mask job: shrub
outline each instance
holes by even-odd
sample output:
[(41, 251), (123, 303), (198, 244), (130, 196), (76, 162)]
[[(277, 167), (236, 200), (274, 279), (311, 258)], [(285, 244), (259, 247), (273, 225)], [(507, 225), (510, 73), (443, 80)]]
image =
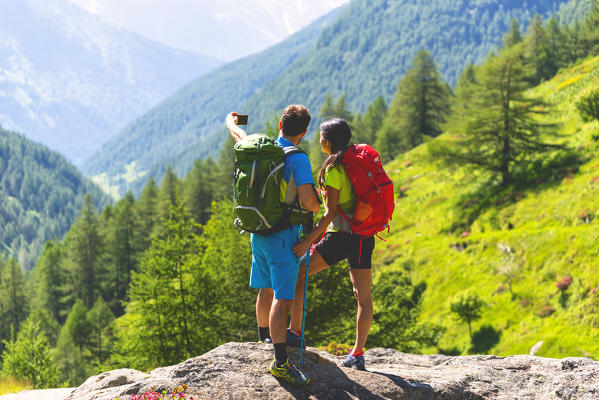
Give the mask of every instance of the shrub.
[(594, 89), (585, 94), (581, 95), (578, 100), (576, 106), (582, 119), (586, 122), (590, 122), (594, 120), (599, 120), (599, 89)]
[[(317, 347), (321, 350), (325, 351), (329, 353), (337, 356), (348, 355), (352, 349), (352, 346), (350, 345), (345, 344), (341, 343), (336, 343), (335, 341), (331, 341), (328, 346), (323, 346)], [(365, 348), (364, 351), (366, 350)]]
[(450, 310), (457, 315), (457, 319), (463, 322), (467, 323), (470, 337), (472, 339), (471, 323), (477, 320), (481, 317), (481, 313), (484, 303), (473, 290), (468, 290), (455, 296), (450, 302)]

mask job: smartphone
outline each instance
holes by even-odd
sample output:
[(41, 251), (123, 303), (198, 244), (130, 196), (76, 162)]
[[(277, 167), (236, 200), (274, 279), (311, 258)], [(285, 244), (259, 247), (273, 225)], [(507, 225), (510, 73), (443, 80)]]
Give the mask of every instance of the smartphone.
[(248, 115), (240, 114), (238, 114), (237, 117), (237, 125), (247, 125), (248, 121)]

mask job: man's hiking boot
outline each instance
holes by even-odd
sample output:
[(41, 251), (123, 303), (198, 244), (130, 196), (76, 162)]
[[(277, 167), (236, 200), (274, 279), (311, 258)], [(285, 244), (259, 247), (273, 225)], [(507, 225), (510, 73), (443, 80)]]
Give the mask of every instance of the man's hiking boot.
[(310, 378), (291, 363), (288, 359), (282, 366), (278, 366), (275, 359), (271, 364), (269, 370), (271, 374), (280, 380), (284, 382), (289, 383), (297, 387), (303, 387), (307, 386), (310, 382)]
[[(288, 346), (300, 348), (301, 346), (301, 335), (298, 335), (294, 332), (291, 329), (287, 328), (286, 339), (286, 345)], [(305, 342), (304, 344), (304, 349), (305, 347)]]
[(272, 344), (272, 339), (269, 337), (268, 337), (263, 340), (259, 340), (258, 343), (268, 344)]
[(355, 356), (349, 354), (345, 360), (341, 363), (341, 366), (345, 367), (352, 368), (362, 371), (366, 371), (365, 365), (365, 361), (363, 355), (359, 355)]

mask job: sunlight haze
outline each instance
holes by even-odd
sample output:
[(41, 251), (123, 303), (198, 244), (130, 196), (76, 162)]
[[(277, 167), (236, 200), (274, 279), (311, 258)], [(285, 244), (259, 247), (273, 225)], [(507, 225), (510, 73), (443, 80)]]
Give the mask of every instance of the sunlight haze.
[(348, 0), (302, 0), (298, 1), (262, 0), (243, 0), (220, 1), (196, 0), (172, 0), (167, 2), (156, 0), (68, 0), (90, 12), (99, 15), (120, 26), (166, 45), (185, 50), (190, 50), (228, 61), (260, 51), (282, 40), (338, 6), (348, 2)]

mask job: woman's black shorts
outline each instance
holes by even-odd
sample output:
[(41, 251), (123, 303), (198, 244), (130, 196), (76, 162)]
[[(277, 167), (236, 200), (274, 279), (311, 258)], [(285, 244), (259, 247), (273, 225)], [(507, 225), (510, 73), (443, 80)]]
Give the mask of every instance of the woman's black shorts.
[(327, 232), (323, 238), (316, 244), (315, 249), (323, 258), (328, 265), (332, 265), (342, 260), (348, 259), (348, 269), (367, 269), (371, 268), (372, 255), (374, 248), (374, 237), (363, 237), (354, 234), (343, 232)]

